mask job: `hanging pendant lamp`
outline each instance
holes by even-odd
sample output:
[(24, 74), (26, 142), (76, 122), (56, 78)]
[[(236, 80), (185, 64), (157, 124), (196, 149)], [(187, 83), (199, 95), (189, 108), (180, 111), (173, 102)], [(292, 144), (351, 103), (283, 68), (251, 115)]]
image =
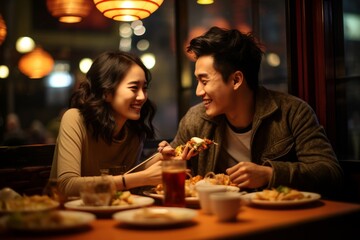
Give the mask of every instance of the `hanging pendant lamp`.
[(83, 18), (87, 16), (90, 12), (92, 5), (91, 0), (47, 0), (46, 3), (47, 3), (47, 7), (52, 16), (56, 17), (60, 22), (67, 23), (76, 23), (82, 21)]
[(51, 55), (40, 47), (36, 47), (32, 52), (26, 54), (20, 58), (18, 65), (20, 71), (27, 76), (32, 79), (42, 78), (43, 77), (49, 74), (52, 70), (54, 65), (54, 61)]
[(197, 0), (197, 3), (201, 5), (206, 5), (215, 3), (214, 2), (214, 0)]
[(153, 12), (157, 10), (163, 2), (163, 0), (93, 0), (97, 9), (106, 17), (118, 21), (133, 21), (143, 19), (150, 16)]

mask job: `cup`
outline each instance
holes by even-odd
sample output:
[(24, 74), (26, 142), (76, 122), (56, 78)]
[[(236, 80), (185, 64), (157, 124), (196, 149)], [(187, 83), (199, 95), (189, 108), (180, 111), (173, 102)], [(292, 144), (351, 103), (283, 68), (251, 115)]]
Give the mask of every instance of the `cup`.
[(214, 193), (210, 195), (210, 201), (211, 209), (213, 213), (218, 219), (218, 220), (223, 222), (228, 221), (236, 221), (237, 217), (237, 216), (242, 205), (242, 203), (241, 194), (234, 192), (225, 192), (223, 193)]
[(111, 203), (113, 196), (114, 192), (114, 188), (113, 187), (112, 182), (108, 181), (109, 180), (105, 180), (103, 181), (88, 181), (81, 187), (80, 192), (80, 196), (85, 206), (109, 206)]
[(227, 189), (225, 185), (211, 185), (203, 184), (205, 185), (200, 185), (196, 186), (196, 190), (198, 194), (199, 198), (200, 207), (203, 213), (208, 214), (212, 214), (212, 211), (210, 203), (210, 198), (211, 194), (218, 193), (223, 193), (227, 191)]
[(181, 159), (182, 160), (177, 160), (166, 160), (162, 161), (162, 177), (164, 193), (164, 201), (163, 199), (164, 206), (173, 207), (186, 207), (185, 196), (185, 190), (186, 168), (186, 161)]

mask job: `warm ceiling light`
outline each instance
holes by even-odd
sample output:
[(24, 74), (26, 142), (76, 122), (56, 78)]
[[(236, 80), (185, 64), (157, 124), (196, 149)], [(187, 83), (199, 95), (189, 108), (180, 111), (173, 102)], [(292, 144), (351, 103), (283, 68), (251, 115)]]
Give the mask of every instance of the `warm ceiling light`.
[(7, 34), (7, 30), (5, 22), (1, 14), (0, 15), (0, 46), (4, 41), (5, 39)]
[(164, 0), (93, 0), (98, 10), (103, 13), (104, 16), (117, 21), (133, 21), (143, 19), (149, 16), (160, 7)]
[(52, 16), (57, 17), (60, 22), (69, 23), (75, 23), (79, 22), (90, 13), (91, 7), (92, 7), (91, 0), (47, 0), (47, 7)]
[(214, 0), (197, 0), (197, 3), (200, 4), (204, 5), (209, 4), (213, 4), (214, 2)]
[(36, 47), (32, 52), (26, 54), (20, 58), (19, 64), (18, 66), (20, 71), (24, 74), (33, 79), (41, 78), (49, 74), (52, 70), (54, 65), (54, 61), (51, 55), (40, 47)]

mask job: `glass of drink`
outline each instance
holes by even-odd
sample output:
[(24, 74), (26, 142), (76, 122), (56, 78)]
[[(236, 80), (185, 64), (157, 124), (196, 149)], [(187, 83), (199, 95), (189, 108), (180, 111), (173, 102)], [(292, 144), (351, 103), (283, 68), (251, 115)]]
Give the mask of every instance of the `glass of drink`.
[(186, 161), (181, 159), (182, 160), (164, 160), (162, 163), (162, 177), (164, 192), (164, 206), (173, 207), (186, 207), (185, 198), (185, 190), (186, 168)]

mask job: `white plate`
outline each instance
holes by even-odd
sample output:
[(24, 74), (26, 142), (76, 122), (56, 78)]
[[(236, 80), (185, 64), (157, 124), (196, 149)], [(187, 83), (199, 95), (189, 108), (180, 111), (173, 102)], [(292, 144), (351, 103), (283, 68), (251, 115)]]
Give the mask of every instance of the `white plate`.
[(109, 206), (86, 206), (84, 205), (82, 200), (81, 199), (68, 202), (64, 203), (64, 207), (68, 209), (86, 211), (94, 213), (113, 213), (117, 211), (125, 210), (142, 207), (151, 205), (154, 203), (154, 199), (149, 197), (145, 197), (136, 195), (132, 195), (134, 200), (133, 204), (129, 205)]
[(296, 200), (288, 200), (274, 201), (264, 200), (254, 199), (255, 196), (257, 192), (252, 192), (254, 193), (249, 193), (242, 196), (242, 198), (243, 198), (253, 204), (263, 206), (273, 206), (277, 207), (288, 206), (295, 206), (304, 204), (316, 201), (320, 199), (321, 195), (317, 193), (307, 192), (300, 192), (303, 193), (306, 197), (307, 198)]
[[(186, 208), (166, 207), (153, 207), (149, 208), (145, 208), (125, 211), (124, 211), (113, 214), (113, 219), (119, 222), (131, 225), (140, 226), (165, 226), (177, 224), (186, 222), (190, 221), (197, 215), (197, 211), (193, 209)], [(153, 217), (149, 217), (148, 213), (149, 214)]]
[[(158, 199), (163, 199), (164, 197), (164, 195), (163, 194), (159, 194), (157, 193), (153, 190), (148, 190), (150, 191), (144, 191), (143, 193), (144, 195), (152, 197)], [(199, 204), (199, 198), (197, 197), (186, 197), (185, 200), (186, 203), (189, 204)], [(227, 191), (232, 192), (238, 192), (239, 190), (239, 188), (235, 186), (227, 186)]]
[(54, 201), (48, 204), (39, 204), (32, 206), (25, 206), (24, 208), (20, 208), (16, 210), (1, 210), (0, 208), (0, 215), (13, 213), (17, 212), (26, 213), (30, 213), (34, 212), (45, 211), (54, 209), (58, 208), (60, 204), (57, 202)]
[[(10, 230), (24, 231), (31, 232), (54, 232), (74, 229), (86, 226), (96, 219), (95, 215), (90, 213), (74, 211), (68, 211), (54, 210), (56, 211), (44, 212), (30, 213), (24, 214), (25, 218), (19, 217), (15, 223), (9, 220), (12, 215), (8, 215), (1, 217), (0, 221), (4, 226)], [(51, 223), (51, 220), (47, 220), (44, 224), (36, 224), (37, 220), (33, 220), (39, 218), (44, 219), (45, 214), (49, 214), (51, 213), (57, 213), (61, 215), (62, 221), (59, 222), (57, 217), (57, 220)], [(29, 221), (28, 217), (31, 215), (36, 216)]]
[[(164, 197), (164, 195), (163, 194), (159, 194), (155, 193), (151, 190), (149, 191), (144, 191), (143, 194), (150, 197), (157, 199), (163, 199)], [(186, 197), (185, 200), (187, 204), (198, 204), (199, 202), (199, 198), (197, 197)]]

